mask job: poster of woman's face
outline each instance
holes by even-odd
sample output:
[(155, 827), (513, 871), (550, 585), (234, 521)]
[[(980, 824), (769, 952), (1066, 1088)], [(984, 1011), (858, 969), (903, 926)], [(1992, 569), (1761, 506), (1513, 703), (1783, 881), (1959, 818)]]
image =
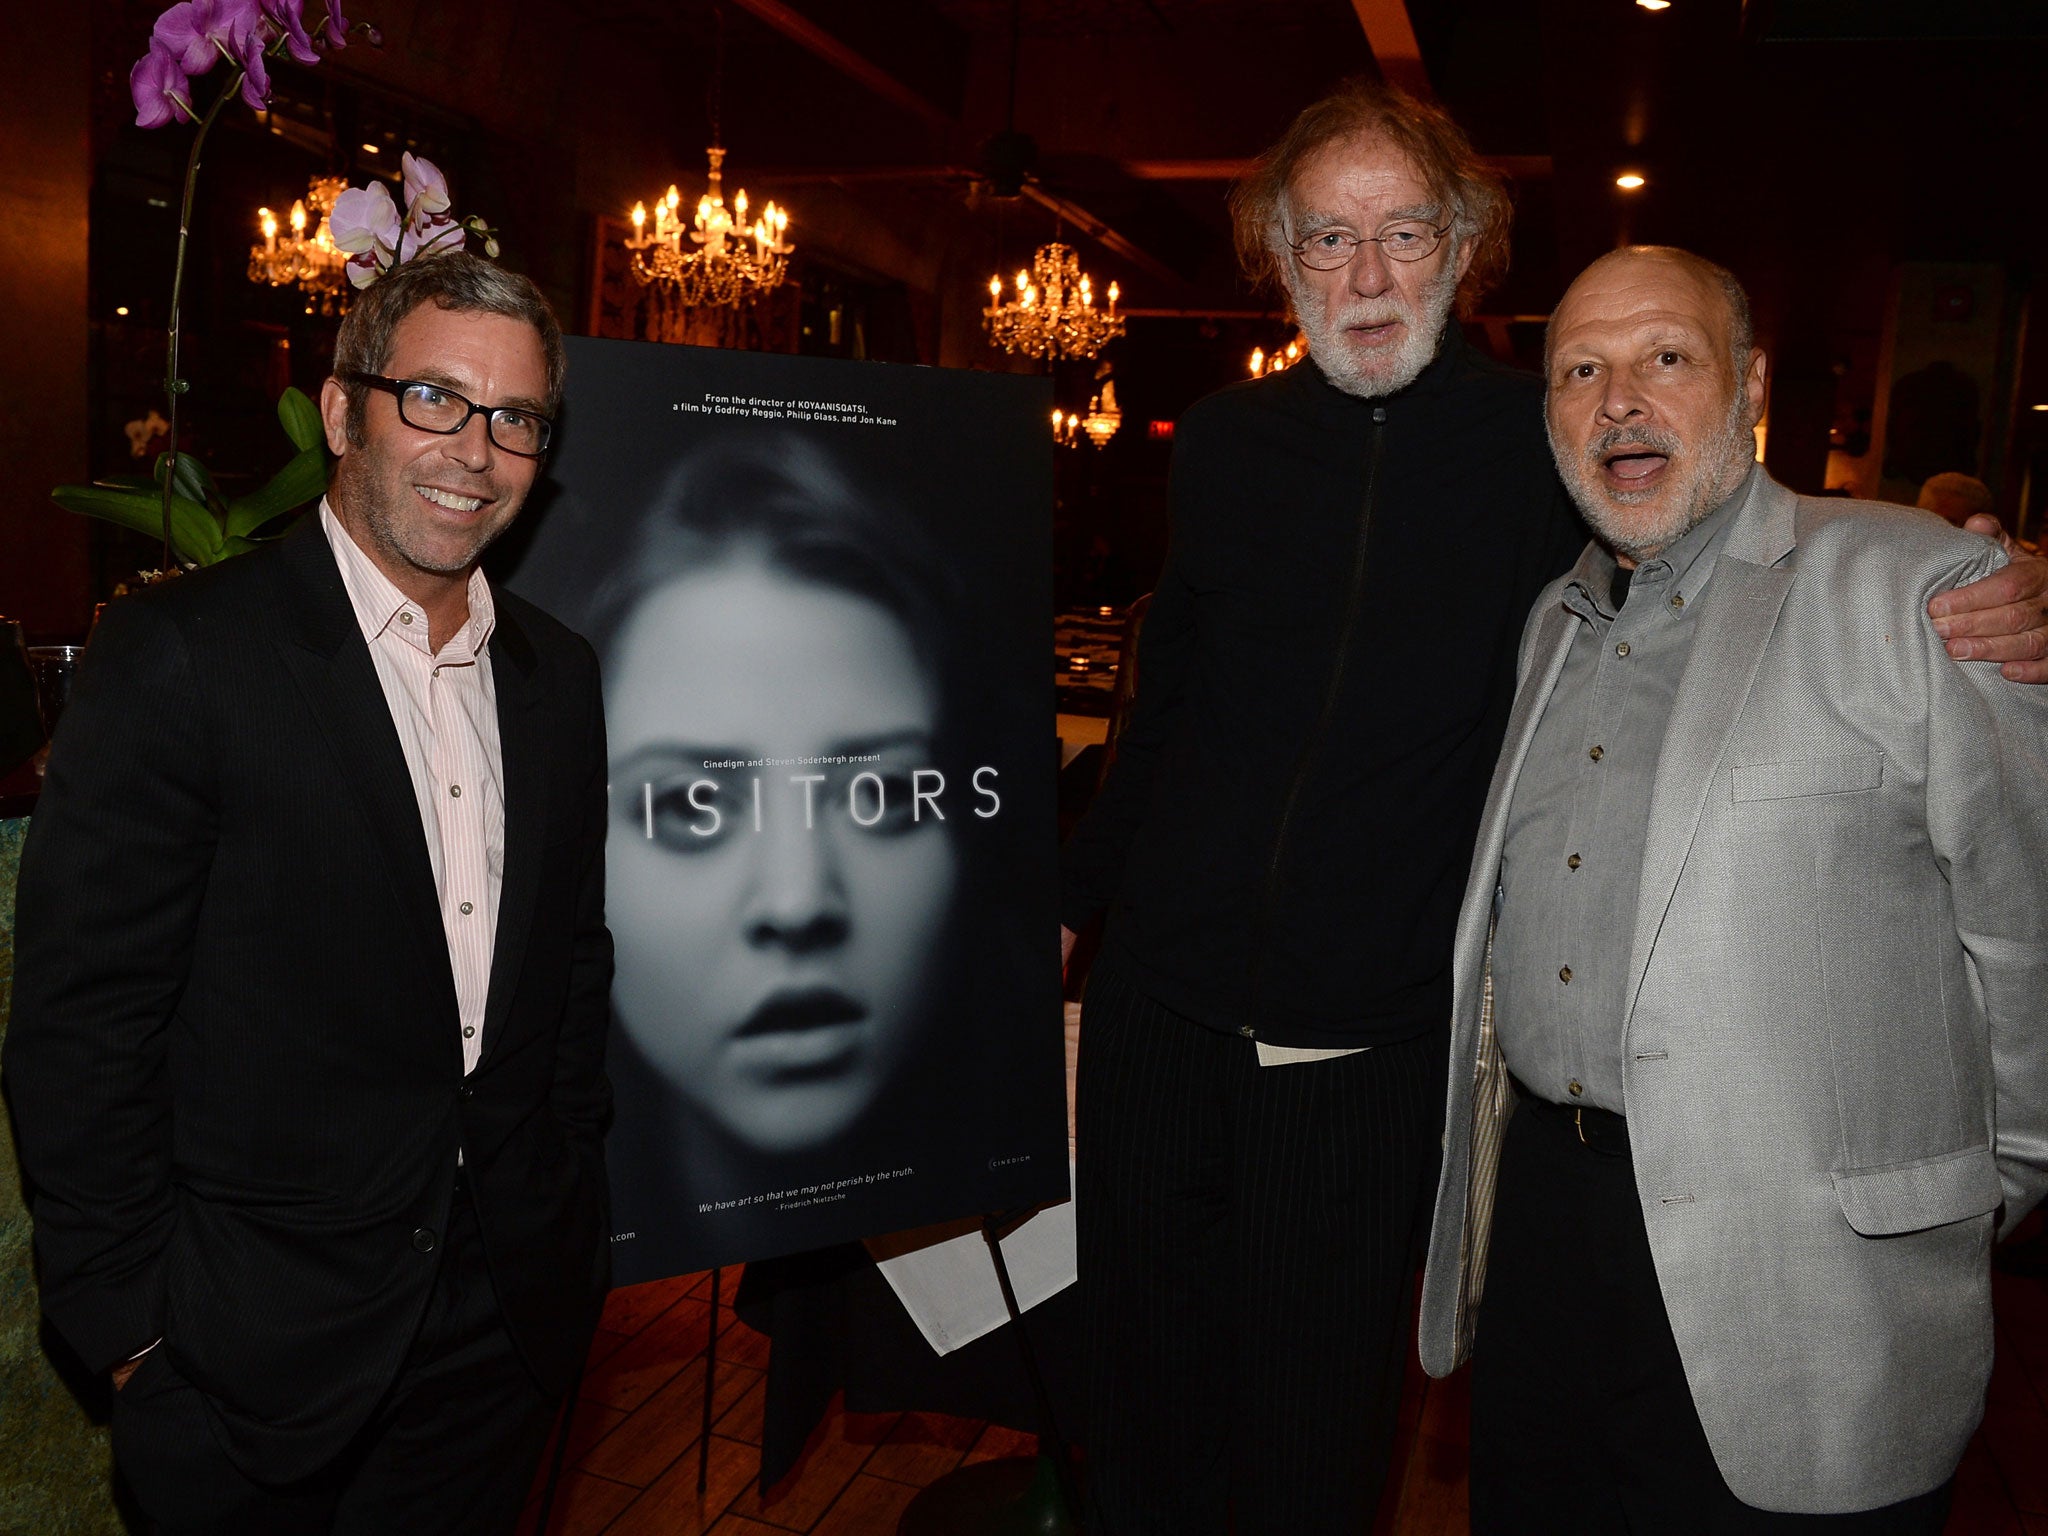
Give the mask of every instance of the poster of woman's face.
[(1053, 724), (1048, 671), (1050, 460), (1041, 380), (618, 342), (572, 341), (568, 406), (550, 482), (513, 547), (506, 582), (590, 638), (602, 666), (610, 759), (607, 914), (617, 950), (609, 1065), (618, 1111), (608, 1146), (618, 1284), (1060, 1197), (1066, 1190), (1063, 1070), (1053, 912)]

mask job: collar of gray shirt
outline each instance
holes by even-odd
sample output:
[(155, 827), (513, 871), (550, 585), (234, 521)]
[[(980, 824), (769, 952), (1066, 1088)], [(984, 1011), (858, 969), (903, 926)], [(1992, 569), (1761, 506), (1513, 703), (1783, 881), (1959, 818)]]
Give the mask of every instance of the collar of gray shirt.
[[(1636, 567), (1630, 588), (1629, 602), (1643, 592), (1645, 600), (1690, 603), (1696, 601), (1710, 578), (1728, 530), (1764, 475), (1760, 465), (1752, 465), (1735, 492), (1668, 548)], [(1568, 577), (1562, 601), (1571, 612), (1603, 629), (1619, 615), (1609, 596), (1618, 566), (1612, 554), (1598, 541), (1589, 544)]]

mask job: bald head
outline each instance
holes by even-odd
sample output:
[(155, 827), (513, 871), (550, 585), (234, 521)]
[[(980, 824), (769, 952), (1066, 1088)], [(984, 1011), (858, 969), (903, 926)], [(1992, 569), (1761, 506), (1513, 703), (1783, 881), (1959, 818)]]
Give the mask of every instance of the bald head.
[(1595, 259), (1569, 287), (1546, 329), (1545, 360), (1547, 373), (1558, 320), (1575, 294), (1590, 283), (1597, 294), (1608, 284), (1629, 282), (1631, 274), (1661, 275), (1665, 280), (1691, 285), (1699, 296), (1717, 295), (1723, 305), (1731, 359), (1738, 373), (1745, 369), (1755, 342), (1751, 309), (1746, 291), (1730, 270), (1694, 253), (1675, 247), (1642, 245), (1618, 248)]
[(1763, 411), (1765, 378), (1763, 356), (1755, 350), (1747, 299), (1732, 273), (1694, 254), (1666, 247), (1628, 247), (1599, 257), (1573, 282), (1553, 314), (1546, 336), (1546, 414), (1553, 453), (1568, 488), (1588, 521), (1625, 563), (1640, 562), (1667, 547), (1733, 495), (1754, 459), (1753, 428)]

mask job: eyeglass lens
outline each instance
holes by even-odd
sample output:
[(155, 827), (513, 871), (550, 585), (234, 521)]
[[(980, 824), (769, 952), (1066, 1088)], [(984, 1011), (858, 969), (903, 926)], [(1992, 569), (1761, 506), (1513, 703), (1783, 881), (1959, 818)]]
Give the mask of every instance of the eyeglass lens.
[[(461, 395), (429, 383), (408, 383), (400, 397), (401, 413), (408, 424), (425, 431), (448, 434), (460, 431), (476, 408)], [(537, 415), (507, 406), (487, 412), (487, 430), (492, 441), (501, 449), (529, 456), (543, 451), (548, 440), (550, 423)]]

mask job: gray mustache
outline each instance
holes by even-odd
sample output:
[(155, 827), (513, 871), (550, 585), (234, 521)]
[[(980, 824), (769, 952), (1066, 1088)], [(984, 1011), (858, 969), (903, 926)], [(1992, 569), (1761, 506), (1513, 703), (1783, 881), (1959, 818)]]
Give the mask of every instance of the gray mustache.
[(1644, 426), (1609, 428), (1587, 443), (1586, 456), (1597, 463), (1615, 450), (1624, 447), (1640, 447), (1674, 458), (1683, 446), (1675, 434)]

